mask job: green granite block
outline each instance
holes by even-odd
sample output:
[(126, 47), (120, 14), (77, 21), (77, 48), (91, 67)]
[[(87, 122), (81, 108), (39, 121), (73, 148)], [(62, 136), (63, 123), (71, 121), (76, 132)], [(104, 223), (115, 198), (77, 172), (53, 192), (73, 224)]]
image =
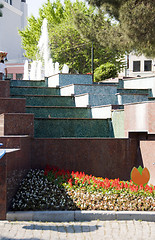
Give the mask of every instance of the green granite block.
[(35, 95), (37, 96), (31, 95), (33, 96), (24, 95), (20, 95), (16, 96), (12, 95), (13, 98), (25, 98), (26, 100), (26, 106), (75, 106), (75, 104), (74, 97), (68, 96), (39, 96)]
[(123, 138), (125, 137), (124, 124), (124, 110), (122, 109), (115, 109), (117, 110), (113, 110), (112, 113), (112, 124), (114, 133), (114, 137), (117, 138)]
[(150, 89), (127, 89), (119, 88), (121, 89), (117, 89), (118, 94), (119, 93), (130, 94), (151, 94), (150, 91)]
[(122, 105), (123, 104), (132, 103), (136, 102), (134, 103), (139, 102), (148, 101), (148, 95), (142, 94), (122, 94), (121, 96), (120, 94), (121, 100), (122, 101), (118, 103)]
[(55, 107), (49, 106), (51, 107), (45, 106), (44, 107), (38, 106), (29, 107), (31, 106), (27, 107), (26, 108), (26, 113), (34, 113), (35, 117), (40, 118), (46, 118), (50, 117), (54, 118), (91, 118), (91, 109), (89, 108), (85, 108), (67, 107)]
[(25, 87), (22, 86), (18, 87), (11, 87), (10, 89), (10, 93), (13, 95), (22, 95), (26, 94), (35, 95), (60, 95), (60, 91), (59, 88), (55, 88), (41, 87), (31, 87), (29, 86)]
[(34, 86), (47, 87), (47, 81), (44, 80), (40, 81), (26, 80), (10, 80), (10, 86)]
[(68, 137), (85, 138), (94, 137), (99, 138), (97, 137), (106, 138), (113, 137), (113, 133), (112, 129), (111, 120), (109, 119), (66, 119), (62, 118), (56, 119), (57, 118), (50, 119), (36, 118), (34, 121), (34, 127), (35, 137), (40, 138), (57, 138)]

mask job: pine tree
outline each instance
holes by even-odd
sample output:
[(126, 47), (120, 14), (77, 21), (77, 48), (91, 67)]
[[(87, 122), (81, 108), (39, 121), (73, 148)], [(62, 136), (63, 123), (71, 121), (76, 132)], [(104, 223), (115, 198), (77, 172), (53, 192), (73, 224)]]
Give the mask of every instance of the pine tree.
[[(125, 0), (127, 1), (121, 0), (88, 0), (88, 4), (89, 3), (93, 5), (104, 9), (109, 15), (113, 17), (113, 19), (117, 21), (119, 29), (119, 31), (124, 39), (124, 46), (127, 47), (127, 45), (133, 50), (135, 50), (140, 53), (143, 53), (149, 56), (155, 56), (155, 25), (154, 27), (155, 21), (155, 0)], [(101, 32), (99, 35), (103, 35)], [(102, 33), (102, 28), (101, 31)]]

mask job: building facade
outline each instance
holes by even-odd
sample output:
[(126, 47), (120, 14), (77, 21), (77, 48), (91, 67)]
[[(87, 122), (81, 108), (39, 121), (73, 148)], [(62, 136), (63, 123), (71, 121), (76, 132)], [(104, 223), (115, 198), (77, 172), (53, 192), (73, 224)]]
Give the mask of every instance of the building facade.
[[(20, 63), (20, 67), (17, 67), (16, 71), (14, 68), (14, 72), (16, 72), (17, 71), (18, 76), (22, 76), (18, 74), (23, 74), (24, 68), (21, 68), (21, 64), (22, 62), (23, 64), (25, 59), (24, 56), (24, 51), (21, 46), (21, 38), (18, 32), (18, 30), (22, 30), (27, 24), (27, 5), (26, 0), (0, 0), (0, 2), (5, 6), (2, 10), (3, 15), (0, 19), (0, 49), (1, 51), (5, 51), (9, 54), (7, 55), (8, 63), (7, 61), (8, 75), (14, 73), (9, 71), (12, 70), (13, 63), (16, 67)], [(18, 72), (19, 68), (21, 72)], [(11, 63), (11, 68), (10, 66)]]
[(126, 66), (127, 66), (125, 70), (121, 73), (120, 72), (120, 76), (133, 77), (144, 77), (151, 76), (155, 75), (155, 59), (148, 58), (143, 55), (140, 55), (138, 56), (133, 53), (127, 55), (125, 60), (126, 62)]

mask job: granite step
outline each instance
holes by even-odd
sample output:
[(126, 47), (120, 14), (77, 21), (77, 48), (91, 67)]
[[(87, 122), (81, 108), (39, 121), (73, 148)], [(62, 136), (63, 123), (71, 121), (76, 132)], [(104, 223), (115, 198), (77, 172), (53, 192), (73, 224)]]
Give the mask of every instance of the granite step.
[(34, 116), (38, 118), (38, 117), (41, 118), (67, 118), (65, 117), (72, 118), (91, 118), (91, 110), (90, 108), (74, 107), (70, 107), (56, 106), (58, 107), (52, 106), (26, 106), (26, 113), (34, 113)]
[(25, 103), (26, 103), (25, 99), (7, 98), (0, 98), (0, 114), (3, 113), (25, 113)]
[(29, 86), (14, 86), (12, 87), (11, 85), (10, 90), (11, 95), (25, 95), (23, 94), (29, 95), (27, 94), (34, 95), (60, 95), (60, 89), (58, 88), (43, 87)]
[(94, 94), (84, 93), (86, 94), (75, 95), (75, 103), (76, 107), (80, 107), (95, 106), (110, 105), (108, 104), (116, 105), (118, 104), (117, 97), (115, 94), (108, 95)]
[(148, 101), (148, 93), (144, 94), (145, 93), (141, 94), (143, 93), (139, 94), (141, 93), (117, 93), (116, 96), (117, 96), (117, 100), (119, 105), (130, 103), (135, 103), (139, 102)]
[(75, 101), (74, 97), (68, 96), (58, 96), (50, 95), (52, 96), (46, 95), (28, 95), (24, 94), (26, 95), (10, 95), (14, 98), (25, 98), (26, 100), (26, 106), (75, 106)]
[(132, 89), (122, 88), (118, 88), (117, 91), (117, 93), (121, 93), (130, 94), (130, 93), (133, 94), (149, 94), (147, 95), (151, 97), (152, 95), (152, 89)]
[(91, 107), (91, 112), (92, 118), (102, 118), (100, 119), (107, 118), (112, 118), (112, 112), (116, 110), (124, 109), (124, 105), (113, 105), (109, 104), (111, 105), (106, 105)]
[(92, 84), (92, 75), (88, 74), (70, 74), (58, 73), (60, 74), (56, 74), (48, 78), (48, 87), (55, 87), (60, 86), (60, 87), (72, 84)]
[(65, 96), (78, 95), (87, 93), (97, 95), (113, 95), (117, 93), (117, 85), (113, 84), (80, 84), (70, 84), (72, 85), (65, 86), (60, 88), (60, 92), (61, 96)]
[(124, 88), (132, 88), (130, 89), (134, 88), (139, 89), (145, 88), (143, 89), (152, 89), (152, 94), (154, 98), (155, 96), (155, 87), (154, 89), (155, 76), (147, 76), (142, 77), (139, 77), (127, 80), (128, 79), (124, 80)]
[(34, 136), (34, 116), (33, 114), (19, 113), (3, 113), (5, 114), (0, 114), (0, 136), (11, 135), (25, 135)]
[(34, 136), (37, 138), (89, 138), (91, 137), (96, 138), (100, 137), (101, 138), (106, 138), (113, 137), (113, 131), (111, 121), (110, 119), (87, 119), (81, 118), (83, 119), (67, 118), (35, 118), (34, 121)]
[(38, 81), (32, 80), (10, 80), (10, 86), (34, 86), (43, 87), (47, 87), (47, 81), (45, 80)]
[(6, 98), (10, 97), (10, 81), (6, 80), (5, 81), (1, 80), (0, 81), (0, 98), (5, 98), (6, 96)]

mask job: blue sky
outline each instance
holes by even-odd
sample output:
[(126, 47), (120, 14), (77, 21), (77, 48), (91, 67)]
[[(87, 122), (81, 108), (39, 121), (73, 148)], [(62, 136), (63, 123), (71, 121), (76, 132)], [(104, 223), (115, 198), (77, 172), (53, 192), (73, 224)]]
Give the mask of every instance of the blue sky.
[(39, 9), (42, 5), (42, 4), (47, 2), (47, 0), (28, 0), (26, 1), (28, 5), (28, 15), (29, 17), (32, 13), (35, 17), (37, 17)]

